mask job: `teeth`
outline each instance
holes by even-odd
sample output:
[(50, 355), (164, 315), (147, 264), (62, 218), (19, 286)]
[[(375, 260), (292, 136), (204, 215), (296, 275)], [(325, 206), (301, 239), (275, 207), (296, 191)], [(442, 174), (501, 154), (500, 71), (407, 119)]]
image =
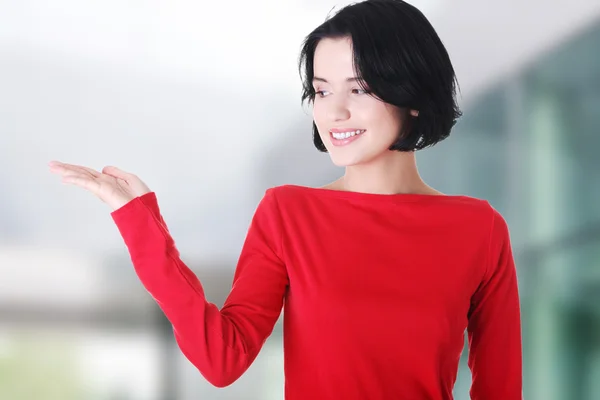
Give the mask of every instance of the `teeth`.
[(357, 131), (353, 131), (341, 133), (333, 133), (332, 131), (332, 136), (336, 139), (343, 140), (341, 139), (346, 139), (353, 136), (360, 134), (364, 132), (364, 130), (355, 130)]

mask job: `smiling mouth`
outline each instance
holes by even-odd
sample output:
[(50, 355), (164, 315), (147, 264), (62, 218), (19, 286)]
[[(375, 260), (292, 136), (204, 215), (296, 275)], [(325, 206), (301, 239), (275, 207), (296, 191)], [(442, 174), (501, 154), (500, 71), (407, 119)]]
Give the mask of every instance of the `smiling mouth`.
[(330, 135), (335, 139), (339, 140), (343, 140), (348, 139), (352, 137), (360, 135), (366, 131), (367, 130), (361, 129), (357, 129), (357, 130), (341, 132), (334, 132), (330, 131)]
[(332, 145), (338, 147), (347, 145), (362, 137), (366, 130), (362, 129), (350, 131), (341, 131), (343, 132), (335, 131), (330, 131), (330, 141)]

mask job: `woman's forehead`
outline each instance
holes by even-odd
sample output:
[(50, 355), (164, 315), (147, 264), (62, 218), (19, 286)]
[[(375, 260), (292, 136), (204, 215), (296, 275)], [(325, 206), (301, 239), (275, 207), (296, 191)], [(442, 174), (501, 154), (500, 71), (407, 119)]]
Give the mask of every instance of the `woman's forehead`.
[(314, 76), (330, 82), (333, 80), (349, 82), (356, 77), (353, 60), (354, 60), (352, 45), (350, 39), (341, 38), (335, 39), (326, 38), (320, 41), (315, 51), (313, 63), (314, 72)]

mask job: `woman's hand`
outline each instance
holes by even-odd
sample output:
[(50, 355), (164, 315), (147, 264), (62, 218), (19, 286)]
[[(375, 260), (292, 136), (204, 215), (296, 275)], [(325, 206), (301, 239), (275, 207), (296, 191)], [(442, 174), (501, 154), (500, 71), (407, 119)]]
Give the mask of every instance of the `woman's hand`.
[(125, 172), (115, 167), (109, 166), (103, 168), (102, 173), (89, 168), (76, 165), (62, 163), (57, 161), (53, 161), (49, 163), (51, 172), (61, 175), (63, 183), (73, 184), (89, 191), (111, 207), (113, 211), (120, 208), (132, 200), (150, 191), (149, 187), (136, 176), (130, 173)]

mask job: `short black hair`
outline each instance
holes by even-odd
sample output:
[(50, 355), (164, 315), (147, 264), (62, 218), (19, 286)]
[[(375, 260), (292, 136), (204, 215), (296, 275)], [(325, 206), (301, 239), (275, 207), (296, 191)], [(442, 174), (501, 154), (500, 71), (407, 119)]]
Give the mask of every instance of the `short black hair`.
[[(362, 88), (382, 101), (406, 110), (402, 132), (399, 132), (398, 139), (389, 149), (399, 151), (413, 151), (432, 146), (448, 137), (452, 128), (462, 114), (456, 102), (456, 91), (458, 84), (449, 55), (437, 33), (424, 15), (415, 7), (401, 0), (367, 0), (344, 7), (311, 32), (302, 43), (298, 66), (302, 81), (302, 104), (307, 100), (313, 102), (316, 94), (313, 86), (314, 70), (314, 54), (319, 41), (324, 38), (350, 38), (353, 46), (353, 62)], [(313, 142), (317, 149), (323, 152), (327, 151), (319, 135), (317, 127), (313, 120)], [(418, 117), (410, 117), (409, 109), (419, 110)]]

